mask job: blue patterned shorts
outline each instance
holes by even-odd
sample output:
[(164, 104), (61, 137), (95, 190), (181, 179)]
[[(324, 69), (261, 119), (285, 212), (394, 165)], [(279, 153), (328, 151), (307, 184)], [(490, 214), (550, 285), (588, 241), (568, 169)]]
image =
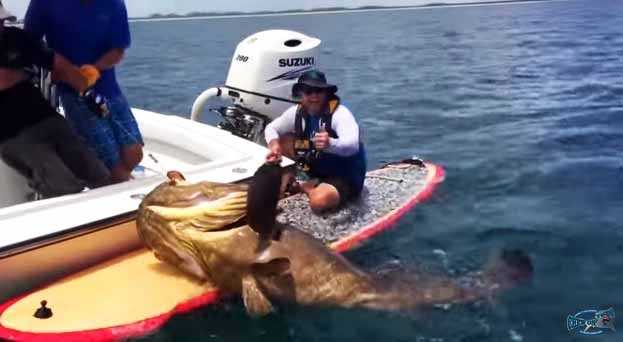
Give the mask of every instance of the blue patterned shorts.
[(126, 146), (139, 144), (143, 145), (143, 139), (136, 121), (132, 113), (126, 98), (122, 95), (112, 98), (107, 98), (110, 113), (106, 118), (101, 118), (90, 110), (84, 100), (76, 93), (72, 91), (60, 91), (61, 101), (68, 121), (77, 134), (83, 138), (86, 144), (95, 150), (100, 160), (102, 160), (110, 170), (119, 163), (121, 159), (120, 150)]

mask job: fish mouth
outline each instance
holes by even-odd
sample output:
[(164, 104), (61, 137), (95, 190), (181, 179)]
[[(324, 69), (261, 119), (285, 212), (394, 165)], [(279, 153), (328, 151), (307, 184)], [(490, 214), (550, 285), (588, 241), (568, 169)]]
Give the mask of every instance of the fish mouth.
[(243, 185), (203, 182), (192, 184), (180, 181), (174, 184), (163, 183), (151, 192), (140, 205), (137, 218), (137, 227), (139, 235), (145, 246), (152, 250), (158, 259), (176, 267), (200, 279), (210, 279), (214, 264), (222, 260), (222, 255), (228, 255), (237, 249), (241, 236), (246, 237), (249, 229), (246, 224), (247, 206), (247, 186)]
[(246, 224), (246, 214), (247, 192), (243, 191), (236, 191), (215, 199), (211, 199), (205, 198), (195, 199), (191, 205), (183, 207), (175, 206), (167, 206), (153, 205), (147, 206), (147, 209), (157, 217), (159, 222), (165, 222), (172, 228), (180, 233), (187, 233), (192, 234), (201, 233), (202, 240), (211, 239), (220, 239), (228, 237), (235, 233)]
[(235, 235), (244, 231), (248, 228), (247, 224), (246, 217), (233, 223), (223, 227), (217, 229), (213, 229), (208, 231), (201, 231), (201, 239), (206, 242), (222, 240), (230, 239)]

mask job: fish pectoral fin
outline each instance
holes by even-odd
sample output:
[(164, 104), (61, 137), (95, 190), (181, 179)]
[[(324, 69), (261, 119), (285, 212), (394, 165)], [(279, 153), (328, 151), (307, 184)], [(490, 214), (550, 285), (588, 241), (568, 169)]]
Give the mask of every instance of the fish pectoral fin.
[(259, 317), (270, 314), (274, 309), (272, 304), (259, 287), (256, 279), (250, 274), (242, 278), (242, 295), (244, 304), (247, 312), (250, 316)]

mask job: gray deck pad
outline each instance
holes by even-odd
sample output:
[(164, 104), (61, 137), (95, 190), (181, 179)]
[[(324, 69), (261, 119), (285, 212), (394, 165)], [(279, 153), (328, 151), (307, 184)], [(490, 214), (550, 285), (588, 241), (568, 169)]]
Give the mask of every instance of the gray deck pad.
[(395, 164), (376, 170), (368, 172), (365, 182), (365, 186), (361, 197), (357, 200), (348, 204), (338, 211), (319, 215), (313, 213), (309, 207), (308, 198), (303, 194), (298, 194), (281, 200), (279, 206), (282, 210), (277, 218), (279, 222), (293, 226), (306, 232), (327, 243), (333, 242), (355, 233), (364, 227), (374, 223), (405, 203), (418, 194), (427, 186), (428, 169), (414, 165), (402, 164)]

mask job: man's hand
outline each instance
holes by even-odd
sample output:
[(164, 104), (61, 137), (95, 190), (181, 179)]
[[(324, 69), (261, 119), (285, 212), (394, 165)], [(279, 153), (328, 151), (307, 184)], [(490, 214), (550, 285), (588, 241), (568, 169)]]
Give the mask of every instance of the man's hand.
[(278, 139), (275, 139), (269, 143), (268, 147), (270, 151), (266, 158), (266, 163), (271, 164), (280, 164), (282, 159), (282, 153), (280, 144)]
[(87, 88), (90, 88), (94, 86), (101, 76), (101, 75), (98, 69), (92, 65), (82, 65), (84, 66), (80, 67), (80, 72), (82, 76), (86, 79), (87, 83)]
[(316, 149), (321, 151), (327, 149), (330, 145), (330, 139), (329, 134), (325, 131), (321, 131), (323, 132), (316, 133), (313, 139), (313, 142)]
[(88, 89), (88, 81), (85, 76), (83, 76), (79, 68), (70, 63), (66, 58), (59, 54), (54, 54), (54, 63), (52, 73), (52, 81), (55, 82), (61, 81), (66, 83), (76, 90), (78, 93), (82, 93)]

